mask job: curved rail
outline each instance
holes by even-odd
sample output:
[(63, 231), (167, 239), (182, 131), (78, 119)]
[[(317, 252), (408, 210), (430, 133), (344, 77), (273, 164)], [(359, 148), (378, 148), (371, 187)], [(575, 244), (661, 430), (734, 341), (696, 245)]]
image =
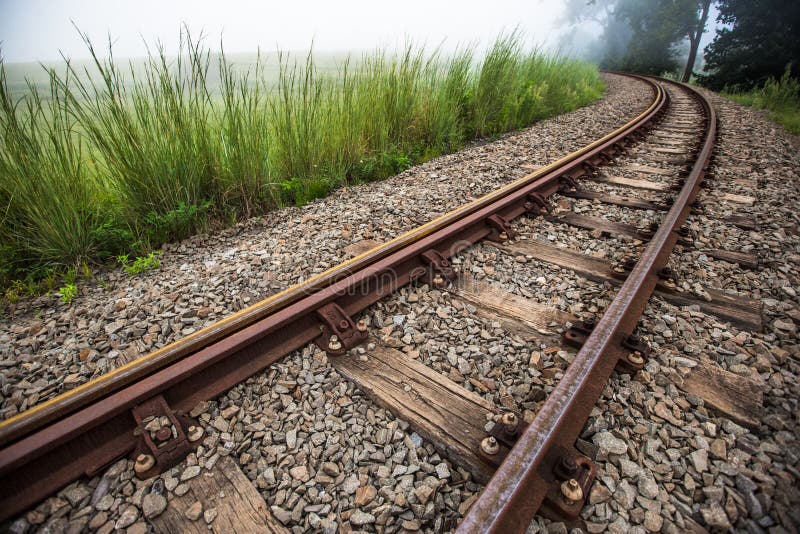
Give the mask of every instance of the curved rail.
[(12, 516), (83, 474), (92, 474), (142, 444), (135, 431), (140, 427), (141, 406), (150, 406), (155, 400), (167, 406), (179, 430), (183, 423), (176, 418), (192, 409), (199, 401), (213, 398), (286, 355), (320, 337), (320, 328), (326, 326), (320, 310), (338, 309), (347, 319), (403, 285), (422, 278), (433, 279), (434, 268), (446, 267), (446, 259), (475, 242), (498, 235), (498, 226), (535, 208), (530, 202), (540, 201), (567, 186), (586, 172), (584, 167), (600, 164), (621, 150), (626, 137), (651, 124), (665, 109), (667, 98), (662, 87), (641, 77), (653, 90), (653, 103), (632, 121), (583, 148), (500, 189), (355, 258), (114, 371), (0, 423), (0, 520)]
[(678, 238), (678, 230), (685, 222), (698, 191), (710, 159), (716, 134), (717, 121), (714, 109), (703, 95), (685, 84), (678, 84), (686, 89), (701, 103), (706, 115), (706, 129), (702, 148), (673, 205), (632, 271), (561, 379), (474, 504), (458, 528), (459, 533), (524, 532), (539, 509), (554, 481), (553, 471), (544, 467), (551, 464), (553, 451), (559, 448), (572, 448), (614, 368), (631, 351), (622, 345), (635, 329), (656, 284), (659, 270), (665, 266)]

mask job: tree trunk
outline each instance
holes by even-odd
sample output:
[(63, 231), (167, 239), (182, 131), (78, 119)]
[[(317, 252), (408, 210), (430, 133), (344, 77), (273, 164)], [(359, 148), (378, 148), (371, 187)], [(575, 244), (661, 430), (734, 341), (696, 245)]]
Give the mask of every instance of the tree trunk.
[(683, 74), (681, 80), (683, 83), (687, 83), (690, 79), (693, 69), (696, 58), (697, 50), (699, 46), (699, 39), (692, 35), (690, 38), (690, 48), (689, 53)]
[(689, 36), (690, 44), (689, 54), (682, 77), (681, 81), (685, 83), (688, 82), (692, 74), (700, 41), (705, 30), (708, 15), (710, 8), (711, 0), (702, 0), (702, 11), (696, 28), (691, 31)]

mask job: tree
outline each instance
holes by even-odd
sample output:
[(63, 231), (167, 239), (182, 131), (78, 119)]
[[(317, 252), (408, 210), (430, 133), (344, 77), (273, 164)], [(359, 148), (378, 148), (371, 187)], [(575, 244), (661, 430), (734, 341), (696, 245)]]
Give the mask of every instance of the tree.
[[(681, 80), (684, 83), (689, 81), (693, 71), (699, 45), (701, 39), (705, 31), (709, 12), (712, 0), (701, 0), (699, 1), (691, 0), (694, 8), (694, 17), (688, 20), (685, 28), (685, 32), (689, 42), (689, 54), (685, 66)], [(690, 12), (687, 9), (686, 13)]]
[(707, 75), (700, 78), (702, 82), (711, 88), (719, 90), (726, 86), (745, 90), (761, 84), (771, 77), (779, 78), (789, 63), (791, 77), (800, 78), (800, 2), (781, 0), (720, 0), (718, 22), (724, 24), (713, 41), (705, 50)]
[[(601, 59), (600, 64), (605, 68), (655, 74), (678, 71), (679, 59), (686, 54), (687, 59), (683, 67), (682, 81), (688, 81), (694, 68), (700, 41), (704, 33), (711, 5), (716, 0), (566, 0), (564, 21), (572, 26), (572, 30), (563, 40), (564, 44), (575, 43), (575, 26), (586, 23), (602, 27), (603, 32), (598, 42), (591, 46), (584, 37), (583, 56), (591, 60)], [(688, 40), (688, 49), (683, 46)]]
[[(673, 47), (683, 36), (683, 20), (676, 21), (674, 3), (670, 0), (619, 0), (613, 16), (618, 22), (622, 21), (630, 27), (632, 33), (622, 56), (607, 56), (604, 62), (608, 65), (612, 65), (623, 70), (655, 75), (678, 69)], [(605, 36), (609, 41), (619, 31), (610, 25), (606, 27)]]

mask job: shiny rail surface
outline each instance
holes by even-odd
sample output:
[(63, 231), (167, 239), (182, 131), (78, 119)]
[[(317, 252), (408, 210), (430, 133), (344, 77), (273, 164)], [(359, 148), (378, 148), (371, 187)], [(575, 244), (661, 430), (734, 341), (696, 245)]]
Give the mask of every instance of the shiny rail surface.
[[(417, 281), (432, 283), (451, 272), (447, 259), (482, 239), (503, 236), (507, 222), (526, 213), (536, 215), (547, 197), (570, 187), (588, 171), (624, 151), (628, 136), (639, 135), (662, 116), (669, 100), (663, 88), (652, 80), (636, 77), (651, 85), (653, 103), (632, 121), (583, 148), (500, 189), (321, 274), (114, 371), (0, 423), (0, 521), (21, 512), (80, 476), (95, 474), (115, 460), (134, 451), (134, 458), (155, 449), (151, 439), (142, 433), (143, 421), (163, 413), (173, 421), (176, 435), (157, 444), (156, 465), (144, 466), (139, 474), (150, 475), (177, 463), (194, 445), (196, 428), (185, 415), (200, 401), (212, 399), (291, 352), (314, 341), (333, 354), (340, 350), (331, 342), (337, 333), (346, 346), (363, 338), (361, 328), (350, 318), (402, 286)], [(566, 427), (567, 434), (579, 431), (580, 424), (563, 420), (589, 411), (603, 384), (586, 383), (586, 377), (609, 374), (620, 354), (619, 343), (633, 329), (654, 284), (654, 273), (666, 260), (675, 241), (675, 231), (684, 221), (699, 178), (690, 178), (648, 250), (658, 247), (649, 263), (641, 260), (619, 294), (629, 296), (626, 301), (615, 300), (579, 357), (585, 364), (572, 366), (537, 419), (521, 439), (463, 523), (462, 530), (502, 529), (521, 523), (539, 509), (529, 494), (540, 455)], [(716, 123), (710, 111), (710, 128)]]

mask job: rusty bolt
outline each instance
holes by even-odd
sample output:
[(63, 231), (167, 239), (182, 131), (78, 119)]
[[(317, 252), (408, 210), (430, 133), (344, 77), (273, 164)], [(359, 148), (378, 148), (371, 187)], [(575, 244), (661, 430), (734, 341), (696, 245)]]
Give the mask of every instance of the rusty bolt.
[(195, 442), (199, 440), (203, 435), (204, 431), (202, 427), (192, 425), (188, 427), (187, 437), (189, 442)]
[(506, 412), (501, 416), (501, 421), (506, 428), (506, 431), (512, 434), (516, 432), (519, 422), (518, 417), (512, 412)]
[(498, 236), (499, 239), (503, 241), (505, 241), (509, 239), (507, 232), (500, 232)]
[(164, 426), (159, 429), (156, 433), (155, 438), (157, 441), (164, 442), (169, 440), (172, 436), (172, 432), (170, 427)]
[(444, 279), (441, 275), (437, 274), (432, 280), (432, 285), (435, 287), (440, 288), (444, 287), (445, 283)]
[(359, 319), (356, 325), (356, 329), (360, 332), (366, 332), (367, 330), (367, 325), (365, 320), (363, 319)]
[(564, 500), (567, 505), (571, 505), (583, 499), (583, 491), (580, 485), (576, 479), (572, 478), (561, 484), (561, 493)]
[(574, 478), (578, 471), (578, 466), (574, 459), (571, 456), (561, 455), (555, 467), (555, 473), (559, 480), (568, 480)]
[(146, 472), (153, 468), (155, 464), (155, 458), (151, 455), (142, 453), (137, 456), (135, 461), (134, 470), (137, 475), (141, 475)]
[(496, 455), (499, 451), (499, 445), (497, 441), (492, 435), (482, 440), (481, 445), (482, 451), (488, 455)]
[(339, 339), (336, 335), (331, 335), (328, 344), (328, 348), (331, 350), (336, 351), (341, 349), (342, 345)]
[(627, 358), (629, 362), (635, 365), (640, 365), (644, 363), (644, 360), (640, 351), (636, 351), (630, 354), (629, 354)]

